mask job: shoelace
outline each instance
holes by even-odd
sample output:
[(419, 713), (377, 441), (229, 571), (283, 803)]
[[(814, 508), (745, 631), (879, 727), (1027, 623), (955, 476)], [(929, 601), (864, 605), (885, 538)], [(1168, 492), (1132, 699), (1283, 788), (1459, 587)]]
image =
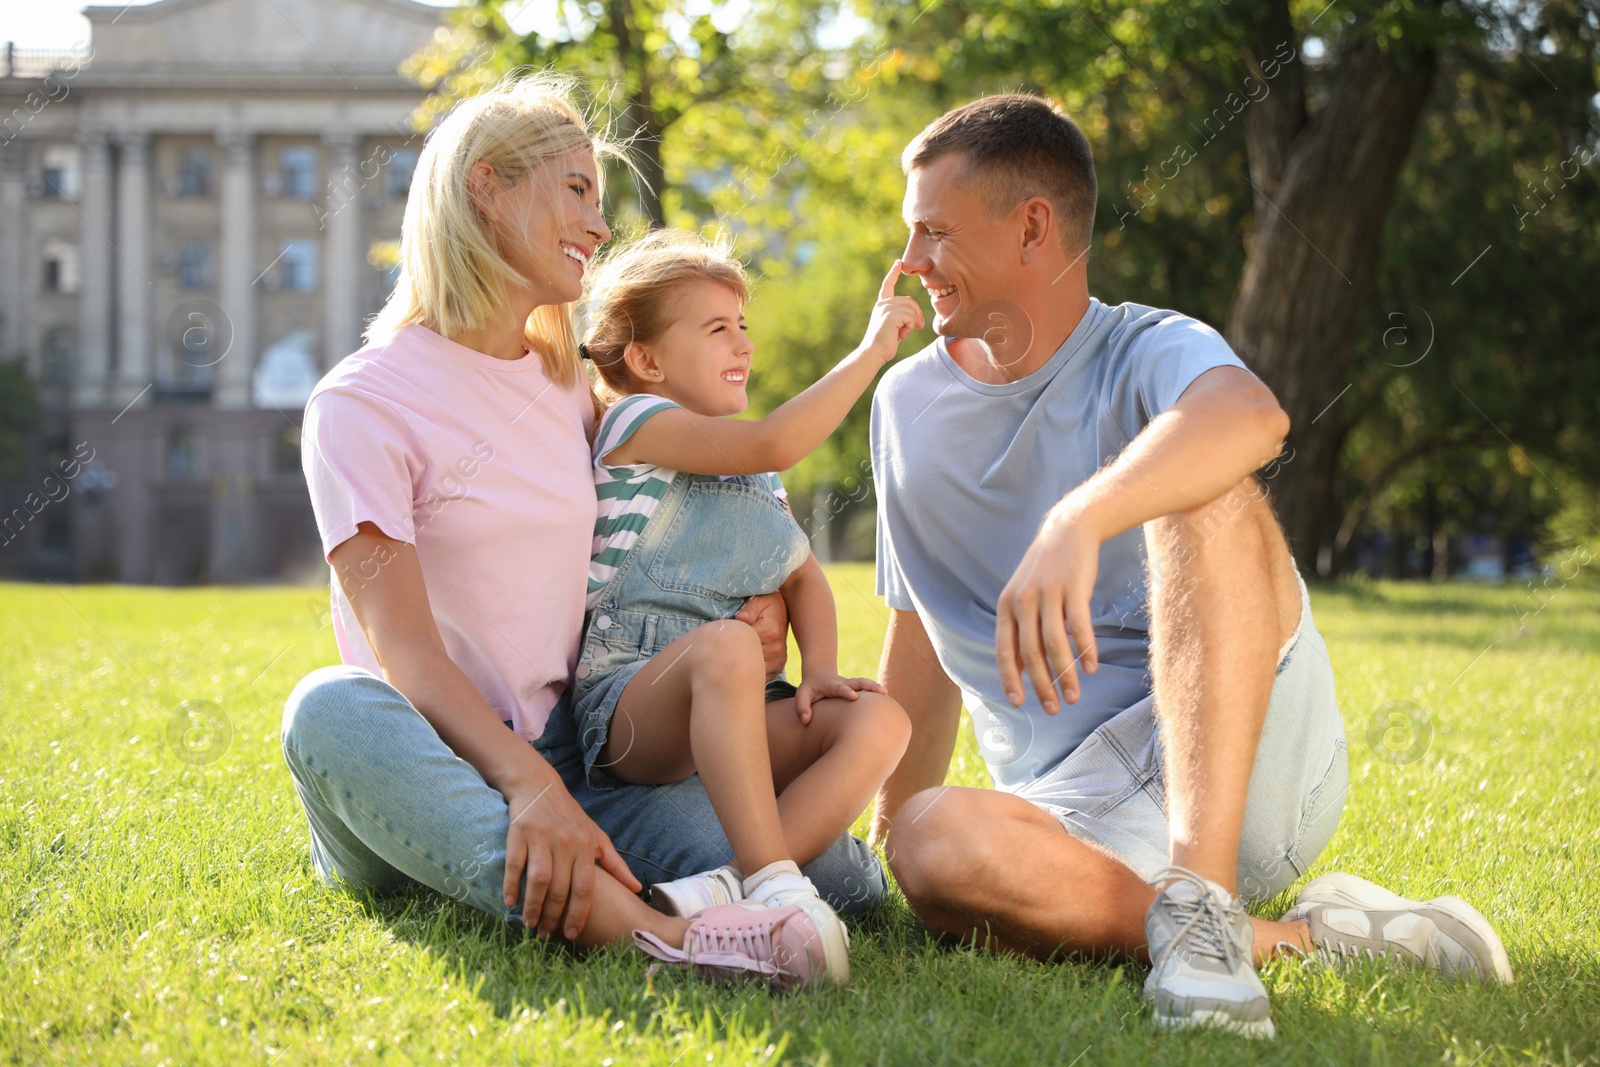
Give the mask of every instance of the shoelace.
[(1225, 908), (1203, 878), (1188, 869), (1174, 866), (1164, 870), (1151, 880), (1153, 884), (1173, 880), (1192, 884), (1200, 893), (1199, 900), (1187, 902), (1168, 897), (1165, 906), (1182, 922), (1159, 961), (1154, 961), (1157, 969), (1182, 945), (1195, 954), (1220, 960), (1233, 971), (1245, 963), (1240, 947), (1230, 935)]
[(715, 926), (701, 925), (697, 931), (697, 939), (687, 955), (688, 963), (703, 965), (743, 965), (753, 960), (761, 973), (769, 975), (780, 974), (795, 976), (793, 972), (784, 969), (778, 961), (779, 954), (774, 951), (771, 940), (771, 927), (720, 928)]

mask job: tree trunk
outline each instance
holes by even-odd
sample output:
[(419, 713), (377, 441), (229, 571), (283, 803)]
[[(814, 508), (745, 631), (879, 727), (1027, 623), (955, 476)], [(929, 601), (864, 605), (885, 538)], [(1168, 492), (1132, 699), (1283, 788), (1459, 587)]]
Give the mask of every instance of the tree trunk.
[(665, 227), (664, 210), (660, 199), (665, 180), (661, 154), (662, 131), (654, 114), (650, 58), (629, 21), (630, 5), (620, 0), (612, 0), (607, 7), (609, 28), (617, 43), (617, 59), (626, 76), (628, 106), (620, 119), (626, 130), (625, 139), (632, 151), (638, 171), (635, 182), (641, 210), (648, 218), (651, 228)]
[[(1332, 486), (1346, 414), (1340, 410), (1353, 356), (1352, 336), (1370, 291), (1386, 215), (1434, 77), (1436, 53), (1416, 47), (1403, 54), (1381, 48), (1363, 23), (1349, 26), (1340, 35), (1345, 43), (1327, 73), (1327, 96), (1314, 116), (1307, 114), (1299, 50), (1285, 0), (1274, 0), (1249, 59), (1254, 72), (1273, 89), (1249, 107), (1248, 145), (1255, 202), (1245, 268), (1229, 322), (1229, 341), (1245, 362), (1273, 388), (1292, 421), (1290, 444), (1295, 454), (1275, 484), (1278, 510), (1301, 569), (1314, 571), (1334, 516)], [(1284, 41), (1293, 44), (1295, 56), (1274, 79), (1261, 69), (1284, 52)]]

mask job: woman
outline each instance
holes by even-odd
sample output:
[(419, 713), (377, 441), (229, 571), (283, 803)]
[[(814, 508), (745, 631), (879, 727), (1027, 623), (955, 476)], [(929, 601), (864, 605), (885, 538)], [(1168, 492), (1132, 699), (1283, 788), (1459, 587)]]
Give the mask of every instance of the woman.
[[(416, 882), (537, 931), (589, 944), (616, 941), (637, 929), (668, 948), (685, 943), (684, 921), (652, 911), (635, 895), (642, 886), (716, 868), (732, 854), (697, 778), (666, 787), (589, 785), (568, 708), (568, 682), (577, 659), (596, 500), (588, 458), (594, 408), (570, 322), (588, 261), (611, 234), (600, 213), (599, 143), (567, 101), (568, 83), (538, 74), (461, 103), (432, 133), (422, 154), (402, 227), (400, 280), (360, 351), (339, 363), (320, 384), (306, 407), (303, 460), (324, 548), (333, 571), (333, 618), (343, 665), (312, 672), (289, 697), (283, 725), (284, 752), (310, 823), (313, 862), (322, 878), (378, 891)], [(881, 868), (864, 843), (844, 836), (805, 870), (833, 905), (848, 912), (876, 904), (886, 890)], [(784, 624), (771, 604), (746, 606), (769, 650), (781, 649)]]

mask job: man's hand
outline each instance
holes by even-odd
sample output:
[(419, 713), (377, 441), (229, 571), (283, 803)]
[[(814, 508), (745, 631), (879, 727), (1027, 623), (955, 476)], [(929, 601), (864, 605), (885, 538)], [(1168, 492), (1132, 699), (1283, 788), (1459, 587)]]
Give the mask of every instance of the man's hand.
[(516, 788), (506, 793), (510, 818), (507, 841), (503, 895), (507, 907), (514, 906), (522, 886), (522, 920), (526, 928), (547, 939), (559, 929), (565, 938), (573, 941), (585, 927), (591, 906), (597, 863), (629, 889), (638, 893), (642, 888), (603, 831), (582, 811), (553, 773), (544, 784)]
[(1078, 511), (1058, 505), (1047, 517), (999, 599), (995, 649), (1000, 678), (1011, 705), (1020, 707), (1025, 700), (1021, 674), (1025, 672), (1047, 714), (1058, 713), (1057, 689), (1069, 704), (1076, 702), (1081, 694), (1071, 645), (1075, 643), (1084, 672), (1093, 673), (1097, 667), (1097, 655), (1089, 605), (1097, 574), (1099, 550), (1103, 539)]
[(783, 671), (787, 661), (789, 620), (787, 604), (781, 594), (774, 593), (749, 597), (735, 618), (755, 628), (762, 645), (767, 679), (771, 680)]

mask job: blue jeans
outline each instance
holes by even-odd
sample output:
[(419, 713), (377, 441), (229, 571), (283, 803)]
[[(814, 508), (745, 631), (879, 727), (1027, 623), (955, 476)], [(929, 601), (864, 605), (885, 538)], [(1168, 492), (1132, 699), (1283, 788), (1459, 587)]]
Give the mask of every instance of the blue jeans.
[[(508, 816), (507, 799), (453, 752), (399, 692), (366, 670), (336, 665), (312, 672), (299, 683), (286, 702), (281, 735), (285, 757), (310, 825), (312, 863), (323, 880), (381, 893), (418, 883), (512, 923), (520, 923), (520, 904), (508, 909), (502, 895)], [(668, 786), (625, 785), (599, 791), (587, 785), (572, 720), (563, 699), (535, 748), (557, 772), (578, 803), (609, 837), (632, 871), (646, 886), (714, 868), (732, 860), (733, 853), (697, 776)], [(846, 914), (869, 910), (882, 902), (888, 887), (879, 861), (864, 842), (845, 834), (803, 870), (835, 909)]]

